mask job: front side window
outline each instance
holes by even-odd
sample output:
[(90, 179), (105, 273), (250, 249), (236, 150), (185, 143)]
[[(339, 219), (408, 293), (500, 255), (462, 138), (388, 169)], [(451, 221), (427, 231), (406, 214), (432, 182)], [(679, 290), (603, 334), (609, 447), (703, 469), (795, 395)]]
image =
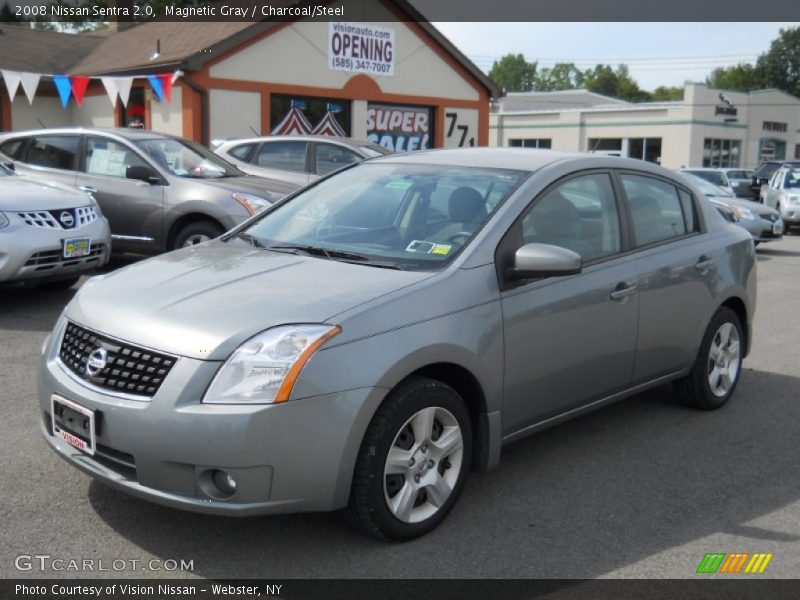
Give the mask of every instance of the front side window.
[(259, 167), (272, 168), (287, 171), (298, 172), (302, 173), (306, 172), (306, 160), (307, 142), (287, 141), (274, 142), (264, 143), (258, 153), (256, 163)]
[(637, 246), (643, 246), (660, 242), (685, 235), (690, 232), (698, 230), (691, 196), (670, 183), (650, 177), (635, 175), (623, 174), (621, 178), (630, 208)]
[(79, 136), (41, 136), (33, 139), (27, 150), (25, 162), (32, 165), (49, 168), (65, 170), (74, 170)]
[(319, 175), (325, 175), (353, 163), (360, 161), (361, 159), (356, 153), (343, 147), (331, 144), (322, 143), (318, 143), (316, 147), (316, 173)]
[(540, 243), (560, 246), (580, 254), (585, 263), (619, 253), (621, 246), (619, 216), (611, 180), (609, 174), (593, 174), (573, 178), (551, 190), (535, 202), (529, 213), (522, 219), (522, 233), (523, 243)]
[(185, 178), (202, 179), (214, 179), (237, 176), (241, 174), (237, 169), (201, 145), (189, 141), (170, 138), (152, 138), (154, 139), (135, 140), (135, 145), (162, 168), (174, 175)]
[(123, 178), (127, 177), (127, 168), (133, 166), (148, 167), (145, 161), (129, 148), (117, 142), (105, 138), (95, 137), (89, 137), (86, 143), (86, 173), (90, 175), (97, 175)]
[(278, 251), (306, 253), (333, 260), (346, 260), (409, 269), (436, 268), (446, 263), (471, 240), (480, 227), (527, 174), (520, 171), (406, 164), (374, 164), (364, 163), (338, 173), (298, 194), (287, 202), (276, 207), (246, 229), (247, 237), (257, 245)]

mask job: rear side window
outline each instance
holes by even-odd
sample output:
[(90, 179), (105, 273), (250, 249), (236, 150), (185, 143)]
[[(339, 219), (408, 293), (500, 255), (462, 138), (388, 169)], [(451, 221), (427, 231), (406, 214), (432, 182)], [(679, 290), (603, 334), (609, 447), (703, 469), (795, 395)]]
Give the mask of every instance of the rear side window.
[(243, 144), (235, 146), (229, 150), (229, 154), (234, 157), (238, 159), (243, 161), (247, 161), (255, 145), (251, 143), (249, 144)]
[(643, 176), (623, 174), (621, 178), (629, 203), (637, 246), (643, 246), (673, 239), (697, 230), (697, 221), (693, 202), (690, 195), (676, 186), (661, 180)]
[(6, 142), (0, 145), (0, 153), (8, 157), (13, 159), (17, 159), (20, 152), (24, 144), (25, 138), (18, 138)]
[(264, 143), (259, 151), (256, 164), (261, 167), (271, 168), (288, 171), (305, 173), (307, 142), (282, 141), (277, 142)]
[(25, 162), (32, 165), (63, 170), (74, 170), (78, 143), (78, 136), (41, 136), (33, 139), (27, 150)]

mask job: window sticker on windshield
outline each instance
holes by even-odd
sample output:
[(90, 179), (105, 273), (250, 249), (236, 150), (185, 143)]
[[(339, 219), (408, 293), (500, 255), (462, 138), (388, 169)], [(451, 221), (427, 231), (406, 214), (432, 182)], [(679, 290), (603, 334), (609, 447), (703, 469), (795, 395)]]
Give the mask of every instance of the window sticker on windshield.
[(412, 182), (405, 180), (394, 180), (387, 183), (385, 187), (388, 189), (401, 190), (406, 190), (412, 186)]
[(424, 253), (428, 254), (432, 253), (437, 244), (430, 242), (417, 240), (413, 240), (406, 248), (406, 252)]
[(431, 252), (432, 254), (443, 255), (448, 255), (453, 245), (445, 244), (435, 244)]

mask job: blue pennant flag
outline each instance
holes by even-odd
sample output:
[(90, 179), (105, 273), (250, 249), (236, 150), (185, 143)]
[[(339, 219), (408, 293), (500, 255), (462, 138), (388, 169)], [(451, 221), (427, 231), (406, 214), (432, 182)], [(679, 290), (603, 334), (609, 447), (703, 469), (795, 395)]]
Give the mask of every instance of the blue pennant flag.
[(341, 112), (343, 109), (342, 105), (334, 103), (327, 103), (327, 110), (330, 112), (334, 113)]
[(148, 75), (147, 78), (150, 83), (160, 102), (164, 101), (164, 97), (162, 84), (158, 77), (154, 75)]
[(292, 99), (290, 104), (292, 108), (296, 108), (301, 110), (305, 110), (307, 107), (307, 102), (299, 100)]
[(63, 108), (66, 108), (69, 102), (71, 91), (71, 84), (69, 76), (55, 75), (53, 79), (57, 89)]

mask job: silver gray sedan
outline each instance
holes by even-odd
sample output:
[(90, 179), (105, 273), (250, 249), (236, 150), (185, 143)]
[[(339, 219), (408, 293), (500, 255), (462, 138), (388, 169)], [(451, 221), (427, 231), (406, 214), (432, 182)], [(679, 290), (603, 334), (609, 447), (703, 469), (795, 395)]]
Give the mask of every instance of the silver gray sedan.
[(206, 513), (244, 515), (343, 509), (350, 522), (372, 534), (397, 541), (423, 535), (442, 522), (457, 500), (470, 471), (497, 467), (503, 446), (542, 429), (658, 385), (672, 381), (678, 398), (703, 411), (722, 407), (733, 396), (751, 340), (756, 290), (756, 260), (750, 234), (725, 220), (697, 189), (664, 168), (635, 160), (524, 149), (478, 148), (389, 156), (360, 163), (322, 179), (218, 240), (159, 256), (89, 281), (69, 304), (45, 346), (38, 384), (42, 434), (53, 450), (77, 468), (118, 489), (158, 503)]
[(0, 283), (25, 282), (51, 289), (68, 288), (75, 284), (81, 275), (104, 265), (109, 259), (111, 244), (109, 226), (93, 197), (73, 189), (55, 184), (46, 184), (17, 174), (0, 164)]

